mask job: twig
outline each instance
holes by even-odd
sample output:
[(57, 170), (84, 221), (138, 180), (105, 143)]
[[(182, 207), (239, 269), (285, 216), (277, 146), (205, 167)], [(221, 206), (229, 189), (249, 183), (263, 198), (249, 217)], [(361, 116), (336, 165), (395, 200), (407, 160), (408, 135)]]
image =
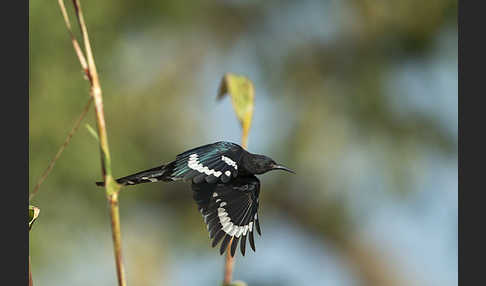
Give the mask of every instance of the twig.
[(41, 177), (35, 186), (32, 192), (29, 197), (29, 201), (31, 201), (40, 188), (40, 186), (47, 177), (53, 168), (56, 162), (59, 158), (63, 152), (65, 148), (69, 145), (70, 142), (72, 137), (79, 127), (82, 121), (89, 110), (92, 100), (92, 98), (89, 98), (89, 99), (83, 110), (81, 114), (75, 123), (73, 127), (68, 135), (65, 140), (63, 144), (58, 151), (55, 156), (51, 161)]
[(122, 257), (121, 240), (121, 234), (120, 225), (118, 196), (118, 192), (116, 192), (111, 196), (109, 196), (110, 209), (110, 213), (112, 229), (112, 237), (114, 245), (115, 258), (117, 263), (117, 273), (119, 285), (126, 285), (124, 273), (124, 266), (122, 262), (123, 261)]
[(225, 286), (230, 285), (230, 284), (232, 280), (232, 276), (234, 264), (234, 257), (231, 257), (230, 253), (231, 251), (231, 245), (233, 240), (231, 239), (226, 252), (225, 262), (224, 275), (223, 286)]
[(88, 70), (88, 66), (86, 62), (86, 60), (78, 42), (75, 37), (72, 31), (71, 25), (64, 5), (64, 1), (62, 0), (58, 0), (64, 20), (71, 38), (74, 49), (77, 55), (81, 65), (83, 69), (87, 74)]
[[(92, 97), (90, 97), (83, 111), (65, 140), (64, 144), (60, 148), (55, 156), (51, 161), (41, 177), (35, 186), (32, 192), (29, 196), (29, 201), (31, 201), (40, 188), (40, 186), (47, 177), (64, 150), (69, 144), (72, 137), (77, 130), (81, 122), (84, 118), (88, 111), (92, 101)], [(59, 0), (58, 2), (60, 6), (62, 14), (69, 32), (75, 52), (86, 75), (88, 74), (88, 66), (86, 60), (77, 40), (76, 39), (72, 31), (68, 16), (64, 5), (63, 0)]]
[(33, 283), (31, 269), (31, 259), (29, 254), (29, 286), (33, 286)]
[[(232, 280), (232, 275), (234, 266), (234, 262), (235, 258), (231, 256), (231, 245), (233, 240), (232, 238), (228, 245), (226, 252), (224, 274), (223, 286), (225, 286), (230, 285), (230, 284)], [(247, 150), (248, 138), (248, 133), (249, 129), (245, 128), (243, 129), (242, 138), (242, 147)]]
[(109, 203), (111, 223), (118, 282), (119, 286), (125, 286), (126, 284), (124, 272), (124, 268), (122, 258), (121, 237), (119, 213), (118, 192), (120, 187), (112, 177), (110, 156), (103, 107), (102, 92), (90, 43), (87, 30), (82, 11), (81, 6), (78, 0), (72, 0), (83, 39), (86, 57), (85, 57), (73, 35), (67, 14), (64, 5), (63, 0), (59, 0), (60, 6), (77, 55), (90, 83), (90, 95), (94, 100), (99, 138), (101, 158), (102, 175), (104, 179), (107, 199)]
[[(247, 149), (248, 141), (248, 136), (252, 120), (254, 100), (254, 90), (252, 82), (246, 76), (240, 76), (230, 73), (226, 73), (223, 78), (219, 87), (217, 97), (218, 100), (222, 98), (227, 94), (231, 95), (231, 100), (235, 113), (241, 124), (242, 130), (242, 135), (241, 144), (244, 149)], [(231, 239), (226, 250), (223, 285), (225, 286), (231, 284), (234, 264), (234, 257), (231, 256), (231, 247), (233, 240)]]
[(244, 131), (242, 137), (242, 147), (245, 149), (247, 149), (248, 141), (248, 133), (249, 133), (248, 131)]

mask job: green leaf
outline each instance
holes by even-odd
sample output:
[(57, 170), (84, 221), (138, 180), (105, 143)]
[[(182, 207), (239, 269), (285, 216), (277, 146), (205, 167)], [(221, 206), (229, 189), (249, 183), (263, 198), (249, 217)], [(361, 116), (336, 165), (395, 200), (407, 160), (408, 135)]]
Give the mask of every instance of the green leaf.
[(29, 232), (32, 226), (32, 225), (39, 215), (40, 211), (40, 209), (34, 206), (30, 205), (29, 206), (29, 223), (28, 221), (29, 227)]
[(97, 132), (88, 124), (85, 125), (90, 134), (94, 137), (97, 142), (99, 142), (99, 138)]
[(245, 137), (248, 133), (251, 125), (254, 103), (254, 87), (252, 81), (246, 77), (237, 75), (231, 73), (227, 73), (223, 78), (219, 88), (217, 98), (218, 100), (222, 98), (227, 94), (231, 95), (232, 103), (233, 107), (238, 118), (242, 126)]

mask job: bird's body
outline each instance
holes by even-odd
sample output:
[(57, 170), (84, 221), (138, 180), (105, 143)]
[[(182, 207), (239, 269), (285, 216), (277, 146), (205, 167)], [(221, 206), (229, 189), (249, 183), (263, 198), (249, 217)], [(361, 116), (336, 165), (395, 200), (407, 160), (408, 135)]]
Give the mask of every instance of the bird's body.
[[(261, 236), (258, 214), (260, 183), (255, 174), (262, 174), (271, 170), (279, 169), (294, 172), (284, 166), (278, 165), (269, 157), (251, 153), (234, 143), (221, 141), (188, 150), (176, 156), (175, 161), (150, 169), (120, 178), (116, 180), (119, 184), (126, 185), (163, 181), (167, 182), (183, 180), (192, 182), (193, 197), (197, 204), (207, 226), (214, 247), (221, 241), (220, 253), (223, 253), (232, 239), (231, 255), (234, 256), (238, 241), (241, 241), (240, 245), (241, 253), (245, 254), (246, 240), (248, 236), (251, 248), (255, 250), (253, 233), (255, 228)], [(105, 182), (98, 182), (96, 184), (102, 186)]]

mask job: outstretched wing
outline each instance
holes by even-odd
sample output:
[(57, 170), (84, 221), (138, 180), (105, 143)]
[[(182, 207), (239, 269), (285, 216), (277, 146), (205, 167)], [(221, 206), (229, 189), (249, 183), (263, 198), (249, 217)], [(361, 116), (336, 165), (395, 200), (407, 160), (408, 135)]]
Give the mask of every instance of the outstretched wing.
[[(221, 141), (191, 149), (176, 156), (175, 160), (169, 163), (120, 178), (115, 181), (124, 185), (134, 185), (144, 183), (163, 181), (191, 180), (194, 183), (212, 183), (221, 182), (226, 183), (237, 176), (240, 162), (245, 150), (237, 144)], [(104, 186), (104, 182), (95, 182), (99, 186)]]
[(182, 179), (187, 181), (191, 179), (195, 184), (203, 182), (210, 183), (222, 182), (225, 183), (236, 177), (238, 173), (239, 163), (244, 150), (237, 144), (222, 141), (198, 147), (177, 155), (172, 172), (170, 175), (173, 180)]
[(237, 178), (225, 184), (210, 184), (206, 183), (198, 184), (192, 184), (193, 196), (203, 217), (212, 240), (212, 247), (215, 247), (221, 240), (220, 254), (224, 253), (229, 243), (231, 242), (231, 256), (234, 256), (239, 241), (242, 255), (245, 255), (246, 241), (248, 236), (251, 248), (255, 251), (254, 237), (253, 235), (255, 226), (259, 235), (261, 235), (261, 231), (259, 223), (258, 214), (260, 182), (254, 175), (250, 177)]

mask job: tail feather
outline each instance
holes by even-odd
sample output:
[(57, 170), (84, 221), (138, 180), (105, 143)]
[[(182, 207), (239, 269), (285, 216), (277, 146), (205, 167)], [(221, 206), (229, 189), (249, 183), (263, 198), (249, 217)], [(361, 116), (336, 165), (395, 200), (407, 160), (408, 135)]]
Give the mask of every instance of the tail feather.
[[(133, 174), (120, 178), (116, 179), (116, 182), (122, 185), (134, 185), (142, 183), (146, 183), (162, 181), (172, 181), (171, 175), (175, 164), (175, 162), (171, 162), (171, 163), (146, 170)], [(106, 182), (96, 182), (96, 186), (104, 186)]]

